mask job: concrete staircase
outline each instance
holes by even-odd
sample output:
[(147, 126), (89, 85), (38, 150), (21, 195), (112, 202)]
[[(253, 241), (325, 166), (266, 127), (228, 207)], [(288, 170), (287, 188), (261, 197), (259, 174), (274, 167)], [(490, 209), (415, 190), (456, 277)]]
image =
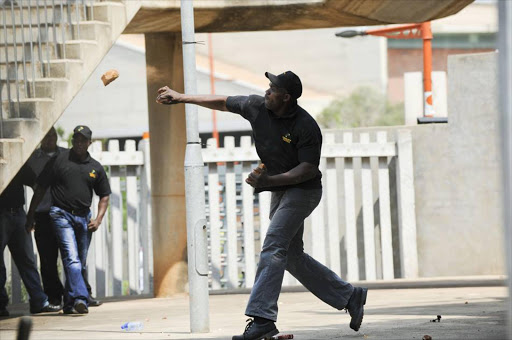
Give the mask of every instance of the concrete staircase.
[(0, 0), (0, 93), (1, 105), (0, 128), (0, 192), (2, 192), (29, 157), (46, 133), (55, 123), (140, 8), (140, 0), (112, 1), (91, 1), (19, 0), (11, 5), (11, 0)]

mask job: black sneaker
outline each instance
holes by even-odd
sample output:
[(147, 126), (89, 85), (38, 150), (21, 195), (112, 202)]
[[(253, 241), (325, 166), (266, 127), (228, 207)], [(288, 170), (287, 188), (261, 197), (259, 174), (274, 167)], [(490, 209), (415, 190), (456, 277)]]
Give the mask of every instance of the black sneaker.
[(72, 307), (63, 307), (65, 308), (61, 311), (65, 314), (80, 314)]
[(104, 303), (100, 300), (98, 300), (91, 296), (90, 296), (88, 300), (89, 307), (96, 307), (101, 305)]
[(33, 315), (34, 314), (53, 312), (58, 312), (62, 309), (60, 305), (54, 305), (50, 303), (48, 303), (48, 304), (39, 310), (35, 310), (31, 308), (30, 311)]
[(276, 327), (274, 322), (270, 321), (263, 323), (257, 323), (251, 318), (247, 320), (248, 324), (246, 326), (244, 333), (241, 335), (236, 335), (232, 337), (232, 340), (251, 340), (270, 339), (274, 335), (278, 334), (279, 332)]
[(350, 328), (354, 330), (354, 331), (358, 331), (361, 325), (363, 319), (364, 313), (364, 306), (366, 302), (368, 288), (355, 287), (346, 308), (351, 316)]
[(79, 314), (87, 314), (88, 312), (88, 308), (85, 302), (81, 300), (76, 300), (73, 307)]
[(62, 305), (62, 298), (50, 298), (49, 296), (48, 300), (50, 304), (55, 305)]

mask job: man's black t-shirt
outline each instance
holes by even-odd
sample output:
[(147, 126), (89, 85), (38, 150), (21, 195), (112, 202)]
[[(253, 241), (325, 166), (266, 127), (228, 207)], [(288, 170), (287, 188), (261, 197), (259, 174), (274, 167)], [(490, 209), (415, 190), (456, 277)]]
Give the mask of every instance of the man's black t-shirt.
[[(59, 153), (68, 149), (57, 146), (54, 152), (50, 153), (45, 152), (43, 149), (39, 148), (35, 150), (27, 162), (27, 163), (37, 176), (41, 173), (45, 166), (52, 157), (56, 157)], [(36, 209), (36, 213), (48, 213), (51, 207), (52, 203), (51, 194), (49, 189), (47, 191), (43, 198)]]
[(53, 204), (65, 210), (72, 211), (86, 211), (90, 208), (92, 201), (92, 190), (100, 197), (108, 196), (111, 192), (107, 176), (101, 164), (92, 158), (87, 153), (87, 157), (84, 161), (80, 161), (72, 149), (62, 151), (48, 162), (39, 176), (37, 180), (37, 184), (43, 187), (50, 187)]
[(24, 189), (22, 185), (33, 186), (36, 178), (35, 174), (29, 166), (26, 163), (15, 176), (7, 187), (0, 195), (0, 209), (14, 208), (18, 208), (23, 206), (25, 202), (25, 194)]
[[(265, 107), (264, 97), (255, 95), (249, 96), (231, 96), (227, 98), (226, 106), (229, 111), (239, 114), (251, 123), (256, 150), (262, 162), (266, 165), (269, 175), (275, 175), (287, 172), (303, 162), (307, 162), (319, 166), (322, 142), (322, 135), (317, 123), (304, 109), (297, 105), (284, 116), (279, 117)], [(310, 180), (295, 185), (283, 187), (257, 188), (255, 192), (260, 192), (265, 190), (274, 191), (284, 190), (290, 187), (296, 187), (306, 189), (314, 189), (321, 188), (321, 173), (319, 170), (317, 176)]]

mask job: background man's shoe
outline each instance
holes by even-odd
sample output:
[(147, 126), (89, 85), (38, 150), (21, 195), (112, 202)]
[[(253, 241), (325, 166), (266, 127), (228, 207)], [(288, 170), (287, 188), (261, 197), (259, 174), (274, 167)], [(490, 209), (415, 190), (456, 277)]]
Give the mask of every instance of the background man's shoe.
[(88, 301), (89, 307), (96, 307), (101, 305), (104, 303), (100, 300), (98, 300), (91, 296), (92, 297), (89, 297)]
[(232, 340), (259, 340), (263, 338), (269, 338), (279, 333), (276, 327), (274, 322), (270, 321), (263, 323), (256, 323), (252, 318), (247, 320), (248, 323), (243, 334), (241, 335), (232, 336)]
[(63, 311), (64, 314), (81, 314), (77, 312), (79, 311), (77, 311), (72, 307), (70, 308), (65, 308)]
[(87, 314), (88, 312), (88, 308), (85, 302), (81, 300), (76, 300), (73, 307), (79, 314)]
[(364, 313), (364, 306), (366, 302), (368, 288), (355, 287), (346, 308), (351, 316), (350, 328), (354, 330), (354, 331), (358, 331), (361, 325), (363, 319)]
[(55, 305), (48, 303), (48, 304), (39, 310), (35, 310), (31, 308), (30, 312), (33, 314), (43, 313), (52, 312), (57, 312), (61, 310), (62, 309), (60, 305)]
[(62, 299), (60, 298), (48, 298), (48, 300), (50, 304), (58, 306), (62, 304)]
[(8, 310), (5, 308), (0, 308), (0, 317), (6, 317), (10, 315)]

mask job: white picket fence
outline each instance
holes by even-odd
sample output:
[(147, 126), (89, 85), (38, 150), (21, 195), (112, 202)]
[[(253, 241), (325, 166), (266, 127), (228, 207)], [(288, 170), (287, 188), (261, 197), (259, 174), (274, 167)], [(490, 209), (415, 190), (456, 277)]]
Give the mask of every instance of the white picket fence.
[[(325, 133), (320, 166), (324, 191), (320, 204), (305, 222), (305, 251), (348, 281), (373, 280), (417, 277), (418, 271), (411, 133), (407, 130), (397, 130), (392, 142), (384, 131), (374, 134), (360, 133), (358, 142), (354, 142), (352, 133), (344, 133), (341, 141), (335, 141), (335, 134)], [(153, 264), (151, 210), (151, 184), (148, 140), (142, 140), (137, 151), (134, 141), (127, 140), (124, 151), (119, 151), (119, 141), (111, 140), (106, 151), (102, 151), (99, 141), (90, 147), (91, 156), (108, 168), (111, 188), (110, 206), (101, 226), (93, 236), (88, 256), (88, 278), (96, 297), (146, 294), (153, 294)], [(260, 250), (269, 225), (270, 193), (265, 191), (254, 196), (254, 190), (244, 180), (260, 161), (249, 137), (242, 137), (240, 147), (235, 147), (234, 137), (225, 137), (223, 148), (217, 148), (215, 140), (209, 140), (202, 154), (205, 165), (205, 181), (207, 217), (209, 224), (210, 290), (233, 289), (253, 286)], [(21, 302), (21, 281), (7, 249), (4, 254), (13, 302)], [(288, 286), (299, 284), (288, 272), (282, 285)], [(97, 197), (93, 203), (93, 215), (96, 215)]]
[[(360, 134), (358, 143), (354, 143), (352, 133), (343, 133), (343, 141), (336, 142), (334, 134), (325, 133), (320, 166), (324, 191), (320, 204), (306, 221), (305, 243), (306, 249), (312, 256), (349, 281), (403, 278), (413, 278), (418, 276), (411, 133), (407, 130), (398, 130), (395, 137), (396, 142), (388, 142), (386, 132), (376, 132), (375, 141), (370, 142), (370, 134), (364, 133)], [(240, 147), (235, 147), (234, 137), (225, 137), (223, 148), (217, 148), (215, 140), (208, 140), (207, 149), (203, 149), (203, 159), (207, 168), (207, 192), (210, 239), (211, 289), (232, 289), (240, 287), (250, 288), (253, 284), (260, 251), (269, 224), (270, 192), (265, 192), (254, 195), (253, 188), (243, 182), (253, 168), (257, 166), (259, 159), (249, 137), (242, 137)], [(286, 272), (283, 285), (287, 286), (299, 283)], [(392, 227), (392, 210), (398, 210), (396, 226)], [(397, 168), (390, 172), (390, 164)], [(395, 272), (396, 266), (400, 274)]]
[[(135, 141), (129, 140), (125, 141), (124, 151), (119, 151), (119, 140), (110, 140), (108, 144), (108, 151), (103, 151), (101, 142), (94, 142), (90, 149), (91, 156), (97, 160), (104, 166), (109, 168), (109, 179), (112, 192), (108, 211), (109, 217), (104, 218), (102, 225), (93, 235), (88, 257), (88, 278), (94, 293), (99, 297), (144, 294), (153, 294), (153, 257), (151, 215), (151, 183), (149, 153), (149, 140), (145, 139), (139, 143), (139, 150), (136, 150)], [(98, 197), (95, 196), (92, 207), (92, 215), (96, 216)]]

